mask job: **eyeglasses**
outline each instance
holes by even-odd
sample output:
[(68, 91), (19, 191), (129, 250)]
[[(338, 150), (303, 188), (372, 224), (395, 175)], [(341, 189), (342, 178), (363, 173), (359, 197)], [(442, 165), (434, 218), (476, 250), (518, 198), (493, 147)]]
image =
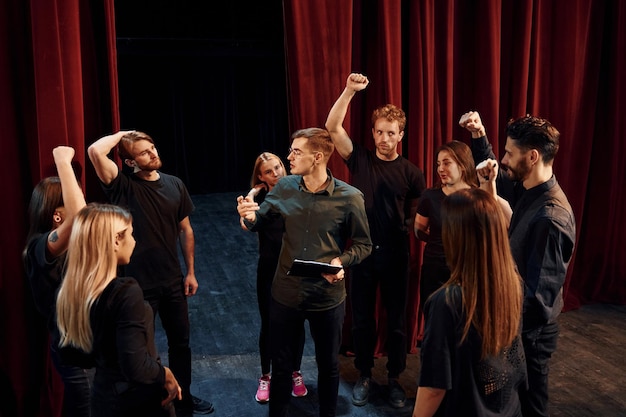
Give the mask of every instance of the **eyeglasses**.
[(306, 153), (299, 149), (297, 149), (289, 148), (288, 151), (287, 156), (291, 155), (293, 152), (293, 154), (295, 158), (299, 158), (306, 154)]

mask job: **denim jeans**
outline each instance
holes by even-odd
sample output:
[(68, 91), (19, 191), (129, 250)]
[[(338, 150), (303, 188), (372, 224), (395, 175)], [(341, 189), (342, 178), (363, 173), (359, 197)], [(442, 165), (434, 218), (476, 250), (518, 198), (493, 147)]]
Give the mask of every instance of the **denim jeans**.
[(550, 323), (541, 326), (523, 330), (522, 337), (526, 359), (528, 375), (528, 391), (520, 390), (520, 398), (524, 417), (546, 417), (549, 415), (548, 410), (548, 384), (549, 362), (553, 352), (556, 350), (557, 341), (559, 334), (559, 328), (557, 323)]

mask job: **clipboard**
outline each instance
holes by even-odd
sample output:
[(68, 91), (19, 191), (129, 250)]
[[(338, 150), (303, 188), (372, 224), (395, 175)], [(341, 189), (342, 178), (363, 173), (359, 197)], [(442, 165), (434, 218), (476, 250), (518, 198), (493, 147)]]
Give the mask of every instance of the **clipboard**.
[(313, 278), (321, 277), (321, 273), (336, 274), (344, 267), (327, 263), (314, 261), (310, 261), (295, 259), (291, 267), (287, 273), (289, 275), (299, 276)]

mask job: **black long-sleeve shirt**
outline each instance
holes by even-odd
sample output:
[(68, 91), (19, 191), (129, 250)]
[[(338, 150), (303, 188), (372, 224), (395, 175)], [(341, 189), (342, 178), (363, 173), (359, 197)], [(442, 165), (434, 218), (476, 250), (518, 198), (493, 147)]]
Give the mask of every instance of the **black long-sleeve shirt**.
[[(510, 202), (513, 212), (509, 230), (509, 235), (512, 254), (525, 284), (523, 323), (525, 330), (554, 321), (563, 307), (562, 289), (575, 244), (576, 232), (574, 214), (566, 196), (553, 175), (548, 181), (527, 190), (519, 183), (513, 183), (504, 175), (499, 172), (498, 185), (498, 193)], [(475, 161), (479, 162), (489, 158), (495, 158), (486, 136), (472, 140), (472, 151)]]
[(125, 386), (139, 384), (164, 386), (165, 380), (165, 369), (158, 361), (154, 339), (154, 329), (152, 308), (144, 301), (142, 290), (135, 279), (122, 277), (112, 280), (106, 287), (91, 311), (90, 319), (93, 335), (93, 349), (92, 354), (96, 363), (96, 373), (94, 379), (94, 386), (97, 391), (100, 386), (108, 390), (108, 385), (121, 383)]

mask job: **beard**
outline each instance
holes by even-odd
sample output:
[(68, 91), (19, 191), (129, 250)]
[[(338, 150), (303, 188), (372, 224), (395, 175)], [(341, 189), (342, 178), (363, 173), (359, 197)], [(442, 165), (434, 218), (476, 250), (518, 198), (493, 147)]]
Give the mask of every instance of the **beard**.
[(138, 165), (138, 168), (143, 171), (152, 171), (160, 169), (162, 167), (162, 163), (159, 157), (158, 157), (151, 160), (146, 164)]
[(529, 171), (530, 173), (530, 166), (526, 160), (522, 160), (514, 167), (507, 165), (502, 165), (501, 168), (505, 174), (511, 181), (520, 182), (524, 181), (528, 176)]

